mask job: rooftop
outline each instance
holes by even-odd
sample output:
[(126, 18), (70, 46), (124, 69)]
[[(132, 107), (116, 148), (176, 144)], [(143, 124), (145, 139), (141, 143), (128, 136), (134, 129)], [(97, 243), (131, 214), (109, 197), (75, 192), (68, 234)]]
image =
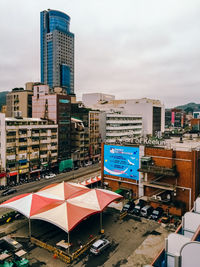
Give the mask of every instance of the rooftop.
[(187, 137), (183, 137), (181, 143), (180, 141), (180, 137), (174, 137), (170, 139), (166, 139), (165, 142), (166, 143), (164, 147), (167, 149), (171, 149), (181, 151), (187, 151), (196, 150), (200, 150), (200, 137), (194, 137), (191, 139)]

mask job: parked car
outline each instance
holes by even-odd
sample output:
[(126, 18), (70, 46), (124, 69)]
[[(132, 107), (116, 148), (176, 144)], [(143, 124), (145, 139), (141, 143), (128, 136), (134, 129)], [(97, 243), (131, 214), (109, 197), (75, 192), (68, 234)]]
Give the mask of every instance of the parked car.
[(45, 179), (50, 179), (55, 177), (57, 176), (53, 173), (51, 173), (47, 175), (46, 174)]
[(100, 239), (98, 240), (92, 244), (91, 249), (90, 247), (90, 252), (95, 255), (98, 255), (104, 250), (108, 247), (110, 246), (110, 241), (106, 239)]
[(140, 213), (142, 217), (148, 218), (151, 214), (153, 211), (153, 207), (149, 205), (147, 205), (142, 208)]
[(140, 214), (141, 209), (146, 205), (146, 202), (145, 201), (141, 201), (141, 199), (137, 205), (135, 205), (135, 206), (131, 213), (135, 214), (135, 215), (139, 216)]
[(72, 171), (72, 168), (67, 168), (62, 171), (65, 172), (63, 173), (68, 172)]
[(85, 167), (93, 165), (92, 164), (92, 162), (90, 161), (84, 164)]
[(77, 166), (75, 166), (74, 169), (75, 170), (79, 169), (79, 167)]
[(128, 213), (132, 211), (134, 209), (135, 205), (134, 201), (130, 201), (124, 205), (121, 212), (128, 212)]
[(17, 192), (17, 190), (13, 188), (9, 188), (11, 189), (8, 189), (2, 192), (1, 196), (6, 196)]
[(163, 208), (159, 207), (157, 207), (157, 208), (153, 210), (152, 214), (150, 215), (150, 219), (157, 220), (161, 217), (164, 211)]

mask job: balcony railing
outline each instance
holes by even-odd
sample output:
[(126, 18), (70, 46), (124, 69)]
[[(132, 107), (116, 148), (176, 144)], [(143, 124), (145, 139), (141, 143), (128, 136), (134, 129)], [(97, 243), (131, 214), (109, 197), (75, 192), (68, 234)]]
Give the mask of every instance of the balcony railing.
[(169, 184), (165, 183), (157, 182), (149, 181), (147, 182), (142, 182), (142, 185), (145, 186), (154, 188), (166, 190), (170, 191), (174, 191), (176, 187), (176, 185)]
[(16, 146), (16, 142), (7, 142), (6, 146), (9, 147), (15, 147)]
[(160, 166), (150, 165), (142, 165), (138, 170), (139, 172), (150, 173), (157, 174), (161, 175), (170, 176), (176, 177), (178, 174), (178, 173), (175, 166), (172, 168), (168, 168)]

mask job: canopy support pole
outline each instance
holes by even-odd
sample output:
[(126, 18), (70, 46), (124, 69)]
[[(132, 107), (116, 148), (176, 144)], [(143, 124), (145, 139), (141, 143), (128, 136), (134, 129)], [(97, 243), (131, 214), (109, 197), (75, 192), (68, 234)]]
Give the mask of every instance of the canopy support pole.
[(103, 232), (102, 225), (102, 211), (100, 214), (100, 232), (102, 233)]
[(69, 231), (68, 234), (68, 253), (70, 256), (70, 242)]
[(29, 222), (29, 236), (31, 239), (31, 222), (30, 218), (28, 218)]

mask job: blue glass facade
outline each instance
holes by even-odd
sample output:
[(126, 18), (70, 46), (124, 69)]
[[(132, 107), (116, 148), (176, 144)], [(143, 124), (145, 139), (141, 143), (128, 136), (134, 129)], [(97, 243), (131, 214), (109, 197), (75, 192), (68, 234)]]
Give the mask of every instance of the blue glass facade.
[(61, 12), (52, 10), (50, 11), (49, 12), (49, 31), (52, 32), (55, 30), (58, 30), (64, 32), (69, 32), (70, 18), (69, 16)]
[(40, 15), (40, 33), (41, 69), (41, 82), (49, 85), (51, 89), (56, 86), (64, 87), (69, 95), (74, 93), (74, 34), (69, 31), (70, 21), (70, 17), (64, 13), (59, 11), (53, 10), (48, 10), (46, 11), (42, 11)]
[(67, 92), (67, 94), (70, 94), (70, 68), (66, 65), (62, 64), (61, 67), (61, 86), (65, 88)]
[[(40, 53), (41, 63), (40, 61), (41, 65), (41, 82), (44, 83), (44, 64), (43, 60), (44, 56), (44, 39), (45, 31), (45, 27), (42, 26), (42, 22), (41, 24), (40, 29)], [(43, 22), (44, 20), (44, 14), (42, 11), (40, 14), (40, 21)]]

